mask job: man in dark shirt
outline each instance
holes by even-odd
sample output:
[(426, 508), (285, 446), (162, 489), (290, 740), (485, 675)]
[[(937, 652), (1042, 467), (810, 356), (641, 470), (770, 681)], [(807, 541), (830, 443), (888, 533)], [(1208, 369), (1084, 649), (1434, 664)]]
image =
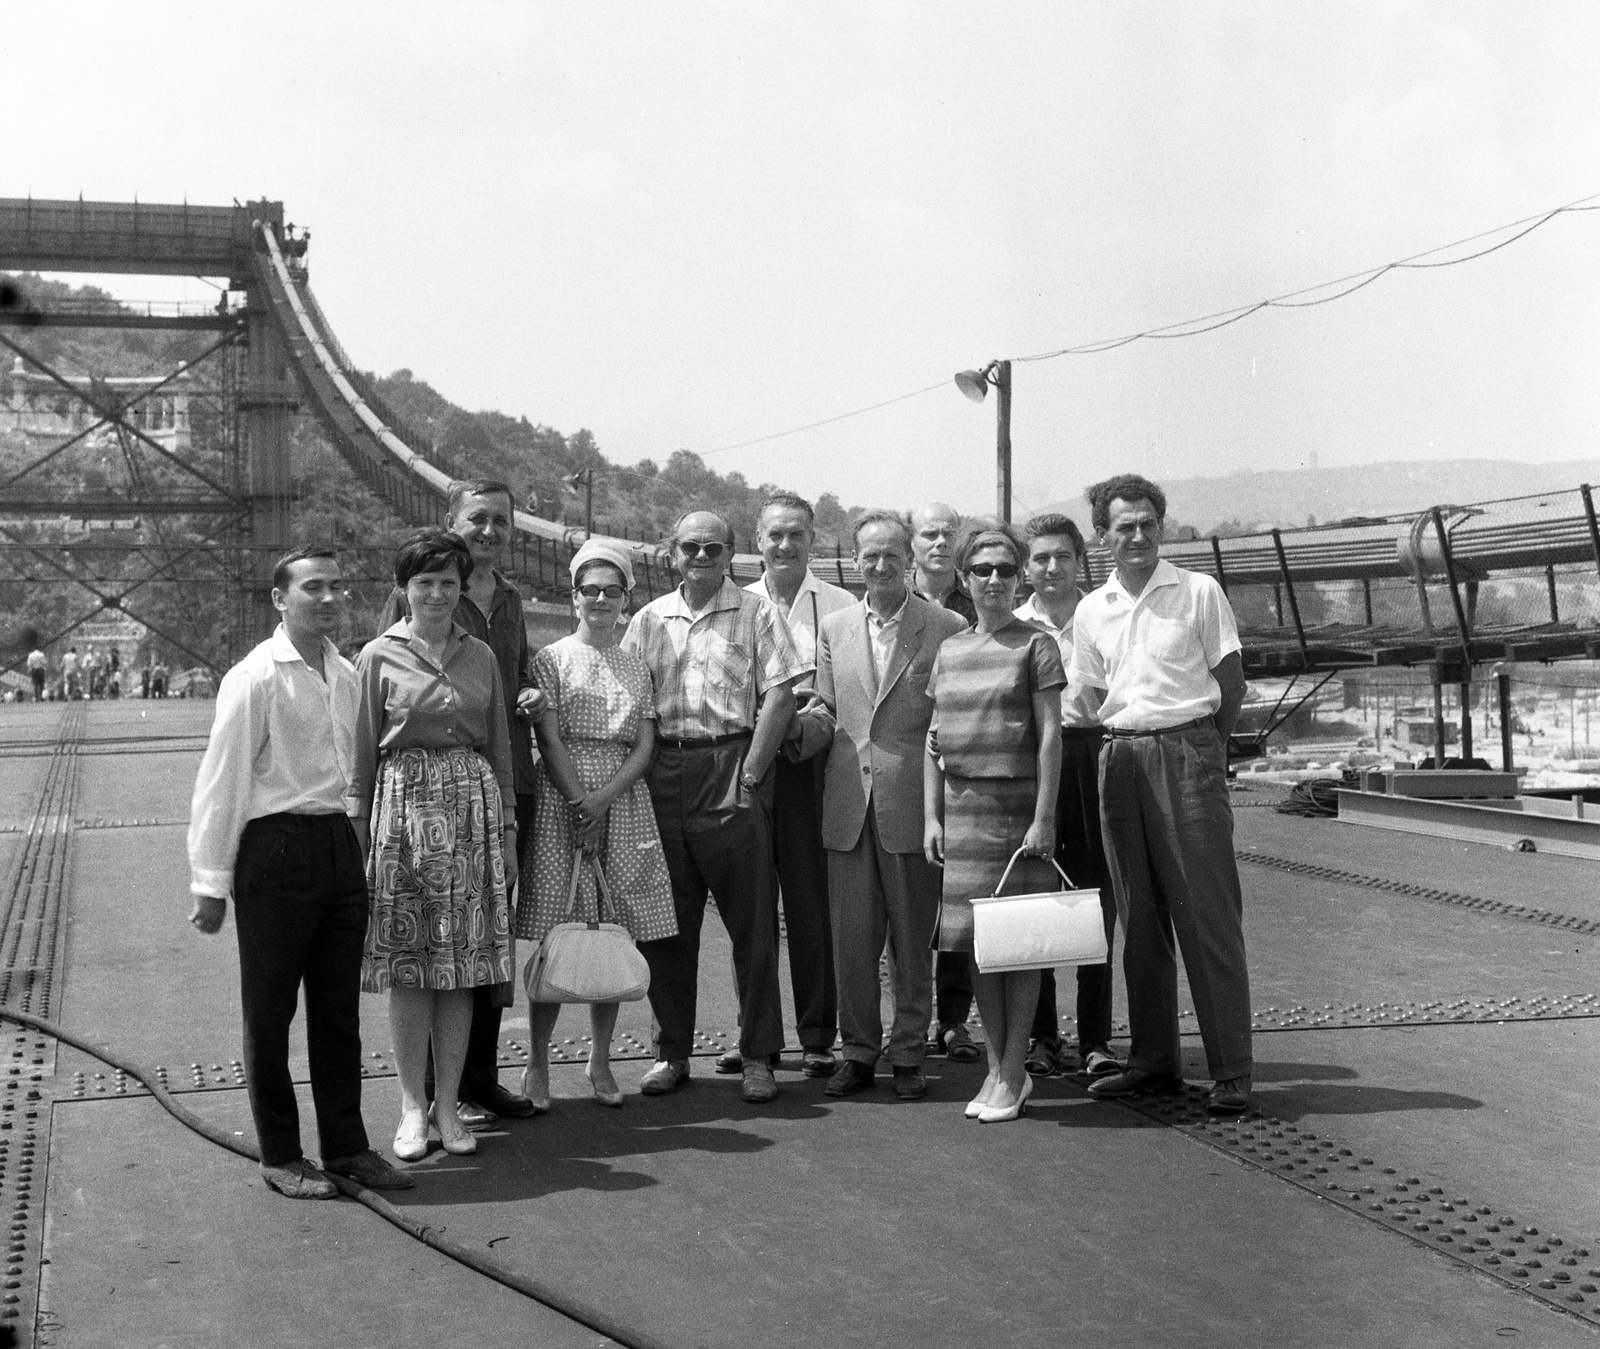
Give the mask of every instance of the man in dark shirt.
[[(513, 500), (507, 484), (486, 478), (453, 482), (448, 501), (447, 527), (465, 540), (473, 557), (474, 571), (455, 612), (455, 623), (492, 648), (504, 687), (515, 785), (517, 819), (523, 825), (517, 853), (524, 867), (531, 842), (535, 785), (530, 726), (543, 700), (532, 677), (520, 591), (497, 569), (512, 531)], [(490, 985), (475, 989), (472, 1027), (460, 1091), (460, 1118), (469, 1129), (493, 1128), (499, 1116), (521, 1118), (536, 1111), (531, 1098), (506, 1089), (499, 1081), (498, 1048), (502, 1007), (509, 1004), (506, 985)], [(379, 632), (408, 616), (403, 590), (394, 590), (380, 619)]]

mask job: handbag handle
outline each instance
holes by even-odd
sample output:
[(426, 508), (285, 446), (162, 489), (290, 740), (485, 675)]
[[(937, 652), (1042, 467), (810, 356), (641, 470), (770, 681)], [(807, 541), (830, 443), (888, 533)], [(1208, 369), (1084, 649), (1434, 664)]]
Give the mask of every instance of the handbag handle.
[(596, 858), (584, 852), (582, 847), (574, 848), (573, 865), (565, 914), (569, 919), (575, 914), (577, 894), (583, 868), (586, 863), (590, 866), (596, 879), (597, 893), (597, 921), (605, 921), (606, 911), (610, 909), (612, 921), (617, 921), (616, 907), (603, 869)]
[[(1017, 861), (1023, 854), (1023, 848), (1019, 847), (1012, 856), (995, 888), (991, 897), (999, 897), (1012, 870)], [(1052, 856), (1050, 862), (1062, 879), (1064, 890), (1076, 889), (1075, 884), (1055, 860)]]

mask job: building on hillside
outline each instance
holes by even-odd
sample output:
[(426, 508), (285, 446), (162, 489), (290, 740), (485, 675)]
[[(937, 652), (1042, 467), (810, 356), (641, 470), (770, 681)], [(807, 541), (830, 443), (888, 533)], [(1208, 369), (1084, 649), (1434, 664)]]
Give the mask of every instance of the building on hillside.
[[(190, 404), (192, 392), (187, 383), (189, 375), (180, 369), (180, 374), (169, 382), (165, 376), (66, 377), (67, 382), (90, 398), (121, 405), (138, 398), (126, 416), (129, 424), (175, 454), (190, 447)], [(0, 375), (0, 435), (10, 431), (32, 438), (61, 439), (84, 431), (100, 419), (89, 402), (67, 392), (53, 377), (26, 368), (23, 358), (18, 355), (9, 372)], [(140, 393), (163, 384), (159, 392), (138, 399)]]

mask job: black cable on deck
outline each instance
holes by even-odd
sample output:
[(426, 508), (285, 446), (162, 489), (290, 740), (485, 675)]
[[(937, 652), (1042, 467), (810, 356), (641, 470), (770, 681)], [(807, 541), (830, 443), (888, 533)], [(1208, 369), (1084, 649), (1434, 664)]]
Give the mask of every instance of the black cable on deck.
[[(377, 1194), (347, 1178), (329, 1173), (328, 1178), (338, 1189), (414, 1239), (518, 1293), (548, 1307), (630, 1349), (668, 1349), (664, 1342), (645, 1332), (623, 1325), (605, 1312), (442, 1235), (427, 1224), (417, 1221)], [(8, 1006), (0, 1005), (0, 1017), (39, 1031), (127, 1074), (144, 1086), (168, 1113), (196, 1134), (241, 1157), (259, 1162), (257, 1148), (211, 1125), (177, 1102), (168, 1090), (136, 1064), (89, 1043), (48, 1020)]]

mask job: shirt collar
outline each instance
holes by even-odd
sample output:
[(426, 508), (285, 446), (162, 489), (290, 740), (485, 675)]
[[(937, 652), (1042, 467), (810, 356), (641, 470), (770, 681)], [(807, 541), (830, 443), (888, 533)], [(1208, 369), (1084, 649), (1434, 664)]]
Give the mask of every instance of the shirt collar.
[[(790, 613), (799, 602), (808, 593), (821, 593), (820, 584), (808, 564), (793, 602), (789, 607)], [(766, 598), (777, 607), (781, 607), (780, 601), (774, 599), (767, 583), (767, 575), (764, 571), (763, 575), (745, 589)]]
[(1153, 590), (1172, 585), (1177, 585), (1180, 579), (1176, 567), (1164, 558), (1158, 558), (1156, 566), (1139, 596), (1133, 596), (1122, 586), (1119, 575), (1115, 568), (1112, 569), (1103, 587), (1108, 593), (1108, 599), (1113, 595), (1119, 595), (1133, 603)]
[[(270, 638), (269, 651), (275, 661), (286, 663), (295, 662), (305, 663), (303, 657), (287, 633), (285, 625), (280, 622)], [(331, 640), (325, 636), (321, 639), (325, 657), (331, 653), (334, 657), (338, 656), (337, 648)]]
[[(414, 645), (408, 619), (401, 619), (381, 634), (382, 637), (395, 639), (410, 646)], [(459, 645), (469, 635), (459, 625), (453, 622), (445, 644), (444, 654), (447, 659), (455, 647)]]
[(909, 585), (901, 604), (892, 615), (886, 618), (880, 618), (871, 607), (869, 600), (864, 596), (862, 602), (869, 623), (881, 628), (900, 621), (907, 609), (912, 593)]
[(680, 617), (692, 622), (716, 611), (740, 608), (740, 590), (729, 577), (724, 576), (721, 587), (708, 606), (697, 614), (690, 606), (685, 595), (683, 582), (667, 596), (668, 603), (662, 608), (664, 616)]

